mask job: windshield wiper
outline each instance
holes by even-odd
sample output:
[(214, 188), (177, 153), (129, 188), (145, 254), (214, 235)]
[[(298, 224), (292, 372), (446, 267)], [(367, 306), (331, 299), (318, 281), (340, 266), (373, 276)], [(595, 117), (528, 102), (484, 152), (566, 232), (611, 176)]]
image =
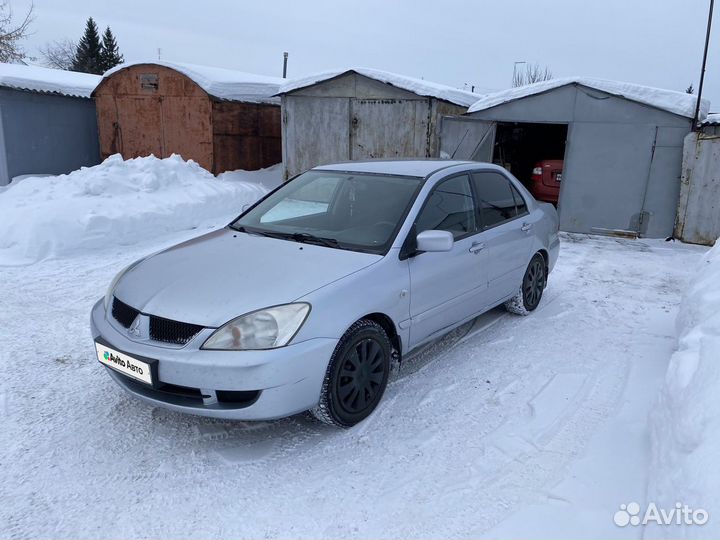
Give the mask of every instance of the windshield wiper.
[(292, 233), (291, 238), (296, 241), (303, 243), (323, 245), (328, 247), (341, 248), (340, 244), (336, 239), (332, 238), (319, 237), (308, 233), (296, 232), (298, 233)]
[(320, 237), (313, 235), (309, 233), (301, 232), (290, 233), (270, 231), (257, 231), (257, 234), (269, 237), (281, 239), (290, 240), (301, 243), (321, 245), (328, 247), (344, 249), (336, 239)]

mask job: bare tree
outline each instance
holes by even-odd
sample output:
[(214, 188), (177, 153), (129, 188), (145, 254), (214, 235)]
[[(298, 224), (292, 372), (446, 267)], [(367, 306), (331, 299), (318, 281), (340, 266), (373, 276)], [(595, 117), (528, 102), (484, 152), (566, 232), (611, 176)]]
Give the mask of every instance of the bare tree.
[(64, 39), (47, 43), (39, 49), (41, 55), (44, 61), (44, 64), (48, 67), (64, 70), (70, 70), (77, 50), (77, 42), (70, 39)]
[(15, 20), (12, 9), (7, 0), (2, 0), (0, 3), (0, 62), (7, 63), (17, 63), (28, 57), (20, 42), (29, 35), (29, 28), (33, 20), (33, 7), (32, 3), (25, 16)]
[(513, 87), (517, 87), (538, 82), (552, 79), (553, 77), (552, 73), (547, 66), (542, 67), (538, 64), (527, 64), (524, 71), (520, 70), (516, 71), (513, 76), (513, 82), (512, 80)]

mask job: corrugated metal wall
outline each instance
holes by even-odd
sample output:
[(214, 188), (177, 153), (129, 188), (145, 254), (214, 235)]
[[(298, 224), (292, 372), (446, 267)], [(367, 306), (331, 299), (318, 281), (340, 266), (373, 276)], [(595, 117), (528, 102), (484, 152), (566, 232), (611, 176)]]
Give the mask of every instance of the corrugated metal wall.
[(315, 166), (340, 161), (374, 158), (417, 157), (432, 157), (438, 155), (438, 125), (443, 114), (463, 114), (465, 108), (415, 94), (353, 73), (292, 92), (282, 97), (283, 162), (286, 179)]
[(235, 169), (253, 170), (279, 163), (281, 159), (280, 108), (276, 105), (255, 104), (218, 100), (209, 95), (193, 81), (184, 75), (167, 67), (149, 64), (132, 66), (117, 72), (103, 81), (94, 94), (96, 101), (101, 153), (103, 158), (119, 152), (125, 159), (153, 154), (158, 157), (167, 157), (174, 153), (195, 161), (214, 174)]
[(0, 185), (7, 185), (13, 177), (28, 174), (65, 174), (84, 166), (91, 166), (99, 163), (98, 133), (93, 100), (87, 99), (0, 88)]
[(685, 139), (682, 178), (675, 233), (677, 238), (687, 242), (709, 245), (713, 245), (717, 238), (720, 238), (720, 134), (716, 134), (714, 128), (710, 127), (703, 131), (688, 134)]
[(670, 113), (589, 88), (571, 85), (467, 115), (482, 121), (533, 123), (565, 123), (569, 126), (561, 191), (558, 205), (562, 230), (581, 233), (606, 232), (610, 230), (634, 231), (645, 237), (665, 237), (672, 236), (680, 184), (682, 140), (690, 130), (690, 120)]

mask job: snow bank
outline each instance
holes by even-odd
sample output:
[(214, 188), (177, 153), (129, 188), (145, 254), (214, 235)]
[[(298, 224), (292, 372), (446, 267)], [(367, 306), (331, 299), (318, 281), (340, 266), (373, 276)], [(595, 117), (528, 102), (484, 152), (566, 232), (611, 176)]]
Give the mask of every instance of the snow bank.
[(708, 512), (711, 520), (703, 526), (693, 525), (685, 526), (683, 531), (673, 527), (657, 527), (659, 533), (669, 537), (705, 538), (720, 537), (720, 467), (717, 462), (720, 455), (720, 240), (705, 256), (682, 301), (677, 319), (678, 349), (672, 356), (661, 393), (650, 419), (652, 452), (647, 502), (653, 502), (659, 507), (671, 509), (679, 502), (695, 509), (702, 508)]
[(285, 84), (280, 87), (279, 94), (283, 94), (349, 73), (354, 72), (375, 80), (409, 91), (422, 96), (433, 97), (459, 105), (467, 107), (476, 102), (482, 94), (477, 94), (453, 88), (449, 86), (380, 70), (368, 68), (353, 68), (351, 69), (326, 71), (302, 78), (295, 79)]
[[(624, 82), (584, 77), (569, 77), (548, 80), (489, 94), (479, 99), (468, 109), (468, 113), (485, 110), (505, 103), (572, 84), (577, 84), (605, 92), (689, 118), (693, 118), (698, 97), (686, 93), (650, 87)], [(709, 99), (702, 99), (700, 114), (700, 121), (707, 115), (710, 105)]]
[(229, 69), (191, 64), (153, 60), (154, 61), (127, 63), (121, 64), (104, 73), (103, 80), (118, 71), (136, 65), (157, 65), (173, 69), (185, 75), (195, 82), (210, 95), (225, 100), (238, 101), (254, 103), (279, 103), (279, 99), (273, 96), (278, 92), (280, 85), (284, 83), (285, 79), (248, 73)]
[(66, 175), (28, 178), (0, 189), (0, 213), (3, 233), (0, 237), (0, 265), (28, 264), (41, 259), (112, 246), (134, 244), (176, 231), (211, 228), (224, 225), (241, 212), (243, 206), (253, 202), (268, 191), (263, 185), (251, 181), (257, 176), (281, 176), (280, 166), (256, 172), (233, 172), (232, 180), (216, 178), (193, 161), (185, 161), (177, 154), (163, 160), (151, 156), (124, 161), (120, 155), (113, 155), (97, 166), (81, 169)]
[(0, 63), (0, 86), (23, 90), (54, 93), (70, 96), (89, 98), (92, 92), (99, 83), (102, 78), (96, 75), (47, 68), (34, 66)]

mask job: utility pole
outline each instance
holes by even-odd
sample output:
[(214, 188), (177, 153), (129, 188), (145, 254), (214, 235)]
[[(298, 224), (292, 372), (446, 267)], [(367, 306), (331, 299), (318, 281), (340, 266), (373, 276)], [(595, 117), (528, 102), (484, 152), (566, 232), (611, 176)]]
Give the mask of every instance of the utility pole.
[(282, 77), (287, 79), (287, 70), (288, 56), (289, 56), (288, 52), (284, 52), (283, 55), (283, 73)]
[(710, 36), (714, 4), (714, 0), (710, 0), (709, 10), (705, 43), (703, 57), (696, 107), (691, 130), (696, 131), (699, 119), (700, 108), (704, 81)]

